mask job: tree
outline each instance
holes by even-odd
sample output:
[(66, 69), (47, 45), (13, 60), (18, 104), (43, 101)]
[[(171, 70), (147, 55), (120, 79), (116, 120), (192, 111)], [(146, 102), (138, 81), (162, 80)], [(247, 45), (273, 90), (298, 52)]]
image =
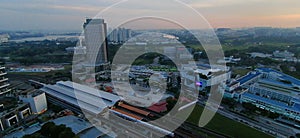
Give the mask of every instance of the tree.
[(52, 110), (53, 112), (57, 113), (63, 110), (64, 108), (61, 107), (53, 104), (49, 104), (49, 106)]
[[(45, 123), (42, 127), (40, 131), (42, 136), (53, 138), (73, 138), (75, 137), (75, 133), (72, 132), (72, 129), (63, 124), (56, 126), (58, 125), (56, 125), (52, 122), (49, 122)], [(27, 138), (35, 138), (30, 135), (29, 135), (27, 136), (25, 137)]]
[(166, 99), (167, 105), (166, 106), (168, 111), (172, 110), (172, 108), (176, 105), (177, 101), (177, 100), (174, 99), (170, 97)]
[(48, 122), (46, 123), (42, 126), (40, 131), (43, 136), (50, 136), (50, 131), (48, 131), (55, 127), (55, 124), (52, 122)]
[(37, 138), (35, 136), (29, 135), (25, 135), (21, 138)]
[(223, 104), (225, 104), (229, 106), (229, 108), (234, 109), (237, 103), (234, 99), (230, 98), (224, 98), (222, 101)]
[(65, 130), (59, 134), (58, 138), (74, 138), (75, 136), (75, 135), (70, 128), (65, 128)]
[(50, 128), (49, 132), (50, 130), (50, 137), (53, 138), (58, 138), (59, 134), (63, 132), (66, 128), (66, 126), (64, 125), (61, 125), (57, 126)]
[(272, 119), (278, 118), (280, 115), (277, 113), (270, 112), (268, 117)]
[(256, 106), (250, 103), (242, 103), (242, 105), (246, 110), (250, 111), (254, 111), (258, 108)]

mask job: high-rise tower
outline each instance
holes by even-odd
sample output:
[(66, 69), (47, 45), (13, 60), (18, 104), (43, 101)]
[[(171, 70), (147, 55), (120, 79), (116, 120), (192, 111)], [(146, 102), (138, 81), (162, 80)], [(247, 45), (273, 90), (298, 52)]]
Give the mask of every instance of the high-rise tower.
[(107, 43), (106, 39), (107, 33), (107, 26), (103, 19), (86, 19), (86, 21), (83, 26), (84, 32), (86, 49), (87, 57), (86, 56), (88, 64), (97, 66), (97, 65), (101, 64), (106, 63), (108, 62)]
[(6, 94), (6, 93), (10, 92), (10, 89), (7, 87), (11, 84), (8, 83), (8, 78), (7, 78), (4, 76), (8, 73), (6, 73), (4, 65), (0, 63), (0, 95)]

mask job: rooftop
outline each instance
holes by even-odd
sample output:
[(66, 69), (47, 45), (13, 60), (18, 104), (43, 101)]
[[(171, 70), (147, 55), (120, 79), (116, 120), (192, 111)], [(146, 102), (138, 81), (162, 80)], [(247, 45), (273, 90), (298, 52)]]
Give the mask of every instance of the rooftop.
[(37, 96), (43, 93), (43, 91), (36, 89), (33, 88), (20, 92), (21, 95), (25, 95), (23, 96), (29, 95), (33, 97)]
[[(106, 138), (111, 138), (111, 136), (108, 136), (112, 133), (110, 132), (105, 132), (105, 130), (99, 127), (95, 128), (92, 124), (84, 120), (77, 117), (70, 115), (72, 116), (66, 116), (62, 117), (52, 120), (56, 125), (62, 125), (60, 124), (67, 125), (65, 126), (71, 128), (74, 133), (80, 135), (81, 138), (87, 138), (94, 137), (98, 136)], [(42, 125), (38, 123), (24, 129), (10, 134), (4, 137), (7, 138), (15, 137), (17, 138), (22, 137), (27, 134), (32, 134), (40, 130)], [(109, 133), (108, 134), (108, 135), (105, 134)]]
[(279, 71), (269, 68), (258, 68), (257, 70), (262, 72), (271, 73), (271, 72), (276, 73), (278, 74), (278, 78), (281, 78), (279, 79), (290, 81), (292, 83), (300, 86), (300, 80), (293, 77), (289, 75), (283, 73)]
[[(103, 130), (98, 130), (102, 128), (91, 127), (93, 128), (90, 128), (82, 132), (81, 132), (78, 134), (80, 138), (90, 138), (95, 137), (99, 138), (97, 137), (101, 138), (99, 137), (104, 138), (110, 138), (114, 137), (109, 135), (111, 134), (109, 132), (105, 132), (104, 128)], [(110, 134), (107, 134), (108, 133)]]
[(83, 92), (96, 96), (100, 97), (99, 96), (108, 100), (111, 100), (111, 102), (116, 102), (120, 100), (120, 98), (116, 95), (110, 94), (112, 93), (107, 93), (107, 92), (96, 89), (88, 86), (84, 85), (69, 81), (60, 81), (56, 83), (61, 86), (67, 86), (67, 87), (76, 89), (80, 91), (81, 92)]
[(288, 109), (294, 111), (300, 112), (300, 104), (296, 103), (295, 102), (294, 106), (289, 106), (286, 104), (282, 102), (277, 101), (262, 97), (248, 93), (245, 93), (241, 96), (245, 97), (249, 97), (249, 98), (265, 102), (265, 103), (279, 107), (284, 109)]
[(4, 106), (4, 111), (1, 111), (0, 113), (0, 117), (4, 116), (16, 111), (17, 110), (19, 110), (23, 108), (29, 104), (25, 103), (19, 103), (21, 104), (16, 104), (9, 106)]
[(252, 79), (259, 76), (261, 73), (257, 72), (251, 72), (246, 75), (236, 80), (241, 83), (239, 84), (242, 85)]
[(54, 85), (46, 85), (40, 89), (48, 94), (72, 104), (91, 113), (96, 114), (97, 114), (101, 113), (103, 109), (113, 106), (117, 101), (121, 100), (118, 96), (93, 88), (83, 85), (79, 84), (68, 81), (65, 82), (62, 81), (58, 82)]
[(5, 136), (3, 137), (6, 138), (20, 138), (24, 136), (25, 135), (29, 135), (34, 133), (40, 130), (41, 128), (42, 127), (38, 124), (34, 124), (36, 125), (33, 125), (23, 130), (12, 133)]
[(281, 91), (287, 92), (289, 93), (296, 92), (300, 92), (300, 91), (299, 87), (297, 87), (292, 84), (287, 83), (283, 82), (282, 82), (279, 80), (263, 79), (261, 79), (257, 82), (259, 82), (259, 84), (269, 88), (274, 89)]
[(65, 117), (61, 117), (53, 120), (53, 121), (56, 125), (60, 125), (63, 124), (67, 126), (65, 127), (70, 127), (75, 134), (77, 134), (82, 131), (84, 130), (92, 127), (92, 125), (84, 120), (76, 117), (74, 116), (63, 116)]
[(212, 74), (213, 73), (219, 72), (222, 70), (218, 69), (197, 69), (196, 68), (195, 73), (200, 73), (207, 76)]
[(226, 82), (226, 84), (230, 87), (235, 85), (239, 83), (238, 81), (232, 81), (230, 82)]

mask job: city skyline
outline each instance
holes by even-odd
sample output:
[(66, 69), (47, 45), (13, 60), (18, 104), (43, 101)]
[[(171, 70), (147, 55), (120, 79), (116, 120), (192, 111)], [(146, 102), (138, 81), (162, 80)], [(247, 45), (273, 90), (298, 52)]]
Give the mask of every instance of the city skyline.
[[(78, 30), (82, 29), (82, 21), (87, 17), (93, 17), (106, 8), (122, 1), (120, 0), (104, 0), (100, 1), (90, 0), (83, 2), (78, 0), (72, 1), (52, 1), (48, 0), (41, 2), (36, 0), (32, 0), (24, 2), (4, 0), (1, 5), (0, 17), (4, 19), (0, 24), (0, 30)], [(203, 16), (213, 28), (220, 28), (224, 27), (235, 28), (260, 27), (259, 26), (288, 28), (293, 27), (299, 27), (298, 23), (300, 22), (300, 11), (297, 5), (299, 5), (300, 1), (294, 0), (287, 2), (283, 0), (274, 0), (270, 1), (252, 0), (246, 2), (235, 0), (205, 0), (201, 1), (191, 0), (186, 0), (182, 2), (192, 7), (202, 14)], [(145, 0), (142, 4), (136, 0), (129, 0), (136, 5), (129, 7), (125, 5), (117, 8), (111, 8), (112, 12), (119, 13), (134, 14), (139, 13), (146, 13), (150, 12), (159, 15), (166, 15), (174, 18), (188, 15), (187, 13), (183, 12), (177, 7), (166, 2)], [(163, 25), (158, 28), (147, 28), (147, 23), (143, 26), (139, 25), (134, 29), (162, 29), (160, 28), (172, 29), (173, 27), (167, 25)], [(189, 28), (198, 29), (195, 23), (197, 19), (187, 16), (188, 20), (184, 20), (189, 23)], [(114, 17), (112, 18), (123, 19), (129, 18), (123, 14), (120, 14), (120, 17)], [(119, 22), (108, 22), (107, 23), (113, 26), (119, 24)], [(99, 17), (106, 20), (113, 17)]]
[[(136, 138), (141, 137), (158, 138), (156, 137), (185, 138), (203, 137), (262, 138), (276, 137), (285, 138), (300, 138), (300, 28), (285, 28), (288, 27), (297, 27), (298, 17), (297, 9), (293, 8), (298, 3), (293, 0), (287, 6), (280, 0), (263, 0), (251, 0), (246, 3), (233, 0), (185, 0), (184, 3), (178, 0), (128, 0), (120, 2), (118, 0), (84, 1), (74, 0), (70, 2), (55, 0), (49, 1), (27, 0), (23, 6), (17, 6), (23, 2), (4, 0), (4, 6), (0, 4), (0, 16), (4, 15), (0, 24), (0, 138), (20, 138), (51, 137), (66, 138), (85, 137), (92, 138), (105, 137), (109, 138), (130, 137)], [(200, 11), (195, 12), (192, 6)]]

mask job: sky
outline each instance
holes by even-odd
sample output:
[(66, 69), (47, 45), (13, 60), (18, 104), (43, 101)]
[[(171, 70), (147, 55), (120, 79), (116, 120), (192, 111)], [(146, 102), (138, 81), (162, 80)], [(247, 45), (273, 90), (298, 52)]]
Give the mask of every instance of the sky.
[[(133, 17), (150, 16), (166, 19), (170, 19), (181, 25), (190, 28), (197, 29), (202, 27), (205, 28), (210, 26), (214, 28), (226, 27), (233, 28), (238, 28), (262, 26), (275, 27), (300, 27), (300, 0), (212, 0), (152, 0), (130, 0), (126, 1), (120, 0), (1, 0), (0, 9), (0, 30), (81, 30), (85, 18), (92, 17), (104, 18), (109, 26), (117, 26), (129, 20)], [(174, 28), (172, 24), (151, 21), (147, 20), (147, 22), (137, 22), (137, 24), (131, 23), (131, 27), (135, 29), (149, 29), (154, 27), (161, 28)], [(197, 15), (194, 9), (203, 16)]]

